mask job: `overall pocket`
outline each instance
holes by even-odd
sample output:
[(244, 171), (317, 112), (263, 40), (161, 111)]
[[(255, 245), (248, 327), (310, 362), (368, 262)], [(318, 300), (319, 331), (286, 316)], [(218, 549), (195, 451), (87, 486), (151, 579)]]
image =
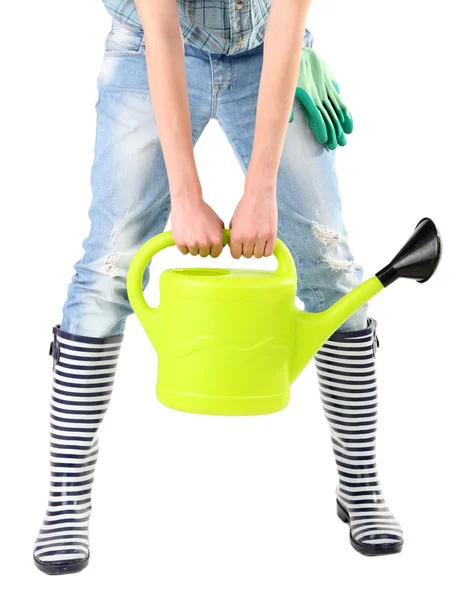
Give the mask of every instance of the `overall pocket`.
[(145, 47), (144, 34), (142, 30), (121, 23), (114, 20), (113, 23), (112, 28), (105, 41), (105, 46), (104, 50), (105, 56), (114, 56), (118, 57), (123, 56), (131, 56), (145, 53)]

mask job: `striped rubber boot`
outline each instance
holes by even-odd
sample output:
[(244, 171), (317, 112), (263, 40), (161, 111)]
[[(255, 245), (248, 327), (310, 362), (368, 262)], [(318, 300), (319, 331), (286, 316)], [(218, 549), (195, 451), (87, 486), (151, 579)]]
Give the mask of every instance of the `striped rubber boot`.
[(79, 572), (87, 566), (89, 558), (88, 524), (91, 512), (91, 491), (98, 452), (97, 431), (109, 404), (113, 385), (118, 356), (123, 335), (102, 339), (77, 336), (63, 332), (57, 326), (53, 330), (54, 338), (50, 350), (54, 362), (51, 407), (51, 472), (50, 489), (47, 512), (34, 547), (34, 560), (37, 567), (46, 574), (58, 574)]
[(316, 354), (315, 360), (319, 381), (321, 400), (330, 428), (334, 453), (339, 476), (339, 484), (337, 490), (337, 510), (339, 518), (350, 525), (350, 540), (353, 547), (362, 554), (373, 556), (400, 552), (403, 544), (403, 531), (384, 500), (377, 474), (375, 447), (377, 419), (377, 387), (375, 365), (376, 347), (380, 345), (376, 333), (376, 321), (368, 317), (367, 328), (350, 332), (335, 332)]

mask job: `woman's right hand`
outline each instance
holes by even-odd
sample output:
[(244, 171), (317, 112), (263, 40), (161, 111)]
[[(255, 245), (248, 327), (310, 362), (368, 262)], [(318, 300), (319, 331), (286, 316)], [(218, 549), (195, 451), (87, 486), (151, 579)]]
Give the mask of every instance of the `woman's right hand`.
[(172, 224), (172, 235), (175, 243), (182, 253), (205, 257), (210, 255), (215, 258), (221, 254), (223, 247), (223, 233), (224, 223), (211, 207), (203, 200), (200, 194), (198, 195), (182, 198), (172, 198), (171, 220)]

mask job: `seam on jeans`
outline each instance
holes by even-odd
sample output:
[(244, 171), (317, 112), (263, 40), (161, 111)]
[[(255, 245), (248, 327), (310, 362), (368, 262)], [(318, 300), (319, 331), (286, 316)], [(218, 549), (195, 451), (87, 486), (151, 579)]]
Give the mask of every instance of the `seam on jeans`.
[(141, 52), (141, 51), (143, 47), (140, 48), (140, 49), (136, 51), (122, 50), (105, 50), (104, 52), (104, 56), (108, 58), (112, 57), (117, 58), (137, 56), (143, 56), (145, 52)]
[(215, 97), (215, 102), (214, 99), (214, 90), (215, 80), (213, 66), (212, 57), (210, 53), (209, 54), (209, 60), (211, 76), (211, 108), (209, 118), (216, 118), (217, 103)]

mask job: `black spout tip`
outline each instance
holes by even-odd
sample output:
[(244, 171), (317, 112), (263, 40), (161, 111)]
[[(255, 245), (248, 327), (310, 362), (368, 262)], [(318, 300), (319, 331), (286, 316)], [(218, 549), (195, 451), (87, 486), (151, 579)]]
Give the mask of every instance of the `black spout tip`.
[(419, 221), (413, 233), (407, 242), (390, 263), (376, 274), (381, 283), (386, 287), (398, 278), (416, 279), (420, 284), (426, 282), (434, 273), (440, 261), (442, 248), (440, 236), (435, 224), (431, 219), (426, 217)]

